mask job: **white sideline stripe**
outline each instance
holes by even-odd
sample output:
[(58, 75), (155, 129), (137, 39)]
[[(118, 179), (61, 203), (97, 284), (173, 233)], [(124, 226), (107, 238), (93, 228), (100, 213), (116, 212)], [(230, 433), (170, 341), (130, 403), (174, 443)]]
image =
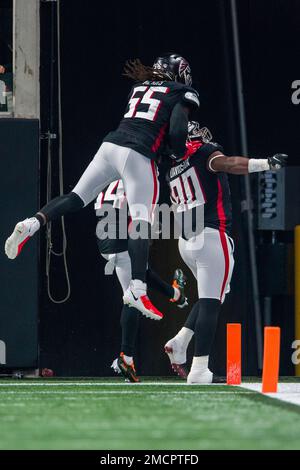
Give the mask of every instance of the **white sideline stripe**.
[[(176, 394), (180, 395), (187, 394), (208, 394), (208, 392), (199, 390), (179, 391), (135, 391), (131, 390), (125, 391), (120, 390), (112, 391), (106, 390), (108, 391), (88, 391), (90, 390), (82, 391), (62, 391), (58, 390), (46, 391), (39, 390), (33, 391), (15, 391), (0, 391), (0, 396), (15, 395), (29, 395), (42, 395), (46, 394), (53, 395), (67, 395), (69, 396), (73, 394), (77, 396), (78, 395), (106, 395), (111, 394), (118, 395), (122, 394), (127, 395), (135, 394), (136, 395), (143, 395), (147, 394), (154, 395), (164, 395)], [(239, 390), (240, 391), (217, 391), (217, 390), (212, 393), (217, 394), (226, 394), (239, 395), (244, 394), (248, 395), (252, 392)]]
[[(159, 386), (189, 386), (185, 381), (181, 382), (145, 382), (136, 383), (132, 384), (124, 382), (95, 382), (34, 382), (23, 382), (21, 380), (19, 381), (0, 383), (0, 387), (22, 387), (26, 386), (35, 387), (41, 386), (46, 387), (58, 387), (79, 386), (77, 387), (92, 386), (99, 387), (114, 386), (118, 387), (119, 386)], [(226, 385), (225, 383), (223, 384), (209, 384), (209, 386), (215, 386)]]
[[(272, 393), (262, 394), (269, 397), (282, 401), (296, 405), (300, 406), (300, 383), (278, 383), (278, 393)], [(255, 392), (261, 393), (262, 383), (242, 383), (241, 386), (243, 388)]]

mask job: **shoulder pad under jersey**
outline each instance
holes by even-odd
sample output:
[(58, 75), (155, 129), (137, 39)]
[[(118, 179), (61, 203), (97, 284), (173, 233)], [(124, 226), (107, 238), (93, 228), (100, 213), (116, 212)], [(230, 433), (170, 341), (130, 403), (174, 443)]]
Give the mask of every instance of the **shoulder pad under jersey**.
[(199, 107), (200, 105), (199, 95), (197, 91), (191, 87), (189, 87), (185, 86), (183, 97), (183, 101), (194, 106)]

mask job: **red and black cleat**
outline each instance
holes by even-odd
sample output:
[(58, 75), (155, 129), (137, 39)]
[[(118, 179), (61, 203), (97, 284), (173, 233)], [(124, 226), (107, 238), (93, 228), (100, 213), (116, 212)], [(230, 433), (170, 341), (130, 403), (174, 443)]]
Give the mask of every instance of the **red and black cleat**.
[(124, 353), (120, 353), (120, 355), (117, 360), (117, 367), (124, 378), (128, 380), (133, 383), (138, 383), (141, 381), (140, 380), (136, 373), (135, 367), (133, 362), (130, 364), (127, 363), (124, 358)]

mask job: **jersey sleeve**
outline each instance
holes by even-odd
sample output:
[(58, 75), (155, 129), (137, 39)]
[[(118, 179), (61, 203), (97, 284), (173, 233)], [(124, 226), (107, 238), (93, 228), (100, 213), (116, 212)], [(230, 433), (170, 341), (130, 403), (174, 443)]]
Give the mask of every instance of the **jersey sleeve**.
[(222, 152), (223, 154), (224, 150), (223, 148), (220, 144), (213, 142), (209, 142), (205, 144), (196, 152), (195, 157), (195, 158), (199, 157), (207, 160), (210, 156), (212, 154), (217, 151)]
[(192, 88), (188, 87), (186, 87), (183, 91), (182, 100), (183, 104), (185, 104), (189, 106), (194, 108), (198, 108), (200, 105), (199, 95), (197, 91)]

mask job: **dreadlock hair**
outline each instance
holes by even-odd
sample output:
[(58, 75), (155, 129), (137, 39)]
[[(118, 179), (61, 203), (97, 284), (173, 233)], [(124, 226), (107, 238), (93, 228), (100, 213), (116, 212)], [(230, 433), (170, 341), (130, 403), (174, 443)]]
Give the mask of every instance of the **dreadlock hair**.
[(126, 61), (125, 66), (123, 71), (123, 75), (134, 80), (138, 82), (143, 82), (149, 80), (151, 81), (164, 80), (167, 78), (161, 71), (157, 70), (149, 66), (145, 66), (138, 58), (136, 59)]

